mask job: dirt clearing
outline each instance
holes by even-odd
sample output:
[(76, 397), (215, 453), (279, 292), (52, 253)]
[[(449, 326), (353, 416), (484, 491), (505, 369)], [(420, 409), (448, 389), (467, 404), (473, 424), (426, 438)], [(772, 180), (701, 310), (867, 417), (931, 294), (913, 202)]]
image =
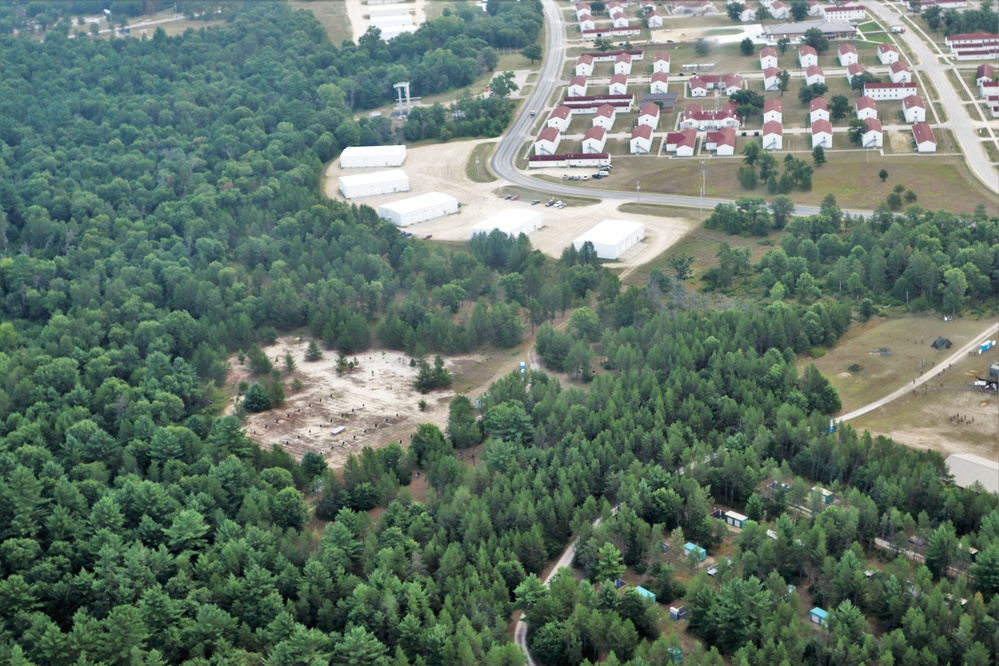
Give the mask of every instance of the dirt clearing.
[[(341, 468), (350, 454), (357, 454), (365, 447), (378, 448), (394, 441), (407, 446), (410, 435), (420, 423), (432, 423), (443, 429), (446, 424), (452, 391), (437, 391), (423, 396), (413, 387), (418, 369), (410, 366), (410, 357), (400, 352), (377, 350), (356, 355), (358, 367), (341, 375), (336, 372), (336, 352), (324, 352), (324, 358), (313, 363), (303, 360), (309, 340), (297, 338), (281, 338), (277, 343), (262, 349), (278, 368), (284, 368), (285, 353), (291, 353), (297, 368), (285, 382), (287, 398), (284, 406), (265, 412), (247, 415), (244, 425), (246, 434), (264, 449), (277, 443), (298, 461), (308, 451), (320, 452), (332, 468)], [(229, 383), (233, 388), (243, 381), (250, 381), (249, 368), (232, 358)], [(477, 355), (446, 358), (446, 366), (454, 375), (466, 364), (479, 362)], [(304, 387), (298, 391), (291, 391), (289, 387), (296, 377)], [(424, 412), (417, 406), (422, 398), (428, 404)]]
[[(843, 403), (843, 414), (863, 406), (896, 390), (920, 375), (920, 365), (925, 372), (951, 356), (954, 350), (977, 337), (990, 321), (959, 318), (946, 322), (936, 316), (907, 316), (888, 320), (877, 318), (850, 331), (835, 348), (814, 363), (838, 391)], [(990, 364), (999, 361), (999, 352), (995, 348), (986, 354), (973, 354), (952, 363), (948, 369), (913, 392), (851, 421), (853, 428), (887, 436), (914, 448), (939, 450), (944, 453), (975, 453), (994, 460), (999, 456), (999, 402), (995, 393), (984, 392), (972, 386), (977, 376), (987, 376)], [(938, 336), (945, 336), (954, 346), (938, 352), (929, 346)]]
[[(463, 204), (458, 214), (410, 226), (405, 229), (420, 238), (430, 233), (436, 241), (467, 241), (469, 227), (504, 209), (527, 208), (543, 212), (545, 227), (529, 235), (533, 246), (549, 256), (557, 258), (576, 237), (606, 219), (624, 219), (644, 222), (646, 226), (646, 239), (609, 267), (625, 269), (650, 262), (682, 238), (695, 223), (689, 219), (624, 213), (619, 210), (623, 202), (594, 199), (595, 204), (581, 207), (571, 205), (563, 209), (543, 206), (550, 196), (539, 193), (534, 196), (542, 202), (533, 206), (526, 196), (517, 201), (504, 200), (500, 192), (508, 183), (502, 179), (487, 183), (475, 183), (468, 178), (466, 168), (476, 146), (493, 140), (480, 140), (428, 145), (409, 149), (403, 168), (410, 180), (410, 192), (368, 197), (352, 200), (375, 208), (381, 204), (433, 191), (443, 192), (457, 198)], [(344, 200), (338, 191), (338, 179), (344, 172), (334, 160), (326, 168), (324, 189), (328, 197)], [(587, 170), (531, 169), (531, 175), (545, 175), (558, 179), (565, 172), (582, 175)], [(581, 196), (586, 194), (585, 188), (571, 187), (565, 189), (568, 196)], [(364, 170), (350, 169), (349, 173), (360, 173)]]

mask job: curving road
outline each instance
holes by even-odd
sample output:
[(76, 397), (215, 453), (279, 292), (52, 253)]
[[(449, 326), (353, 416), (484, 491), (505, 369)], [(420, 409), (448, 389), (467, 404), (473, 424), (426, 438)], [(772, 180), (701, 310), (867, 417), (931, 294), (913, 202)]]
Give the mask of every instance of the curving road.
[(876, 409), (912, 391), (944, 371), (953, 363), (965, 357), (985, 340), (999, 332), (999, 323), (994, 323), (951, 355), (908, 385), (904, 386), (881, 398), (840, 417), (834, 418), (835, 422), (842, 422), (856, 418)]

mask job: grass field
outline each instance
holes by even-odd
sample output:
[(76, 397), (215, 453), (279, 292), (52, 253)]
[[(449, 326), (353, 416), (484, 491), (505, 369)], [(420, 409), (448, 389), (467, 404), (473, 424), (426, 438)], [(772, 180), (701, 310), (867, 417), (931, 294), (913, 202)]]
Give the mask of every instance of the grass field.
[[(949, 322), (927, 315), (907, 315), (899, 317), (876, 318), (851, 330), (832, 351), (813, 362), (837, 390), (843, 403), (843, 413), (862, 406), (887, 394), (918, 377), (921, 363), (926, 369), (951, 355), (951, 351), (936, 352), (929, 344), (940, 334), (951, 340), (956, 348), (973, 339), (990, 323), (989, 319), (959, 318)], [(989, 364), (999, 360), (999, 353), (994, 350), (990, 354), (965, 357), (940, 376), (917, 391), (853, 421), (854, 427), (894, 437), (899, 441), (920, 448), (931, 448), (946, 452), (976, 452), (994, 459), (996, 455), (995, 445), (999, 434), (999, 406), (995, 394), (983, 393), (970, 386), (975, 376), (987, 374)], [(954, 413), (975, 417), (975, 423), (955, 423), (950, 418)], [(888, 356), (879, 352), (887, 349)]]
[(289, 6), (294, 10), (302, 9), (311, 12), (323, 26), (331, 43), (336, 46), (340, 46), (345, 40), (352, 40), (353, 36), (352, 29), (348, 16), (345, 2), (333, 1), (313, 1), (289, 0)]
[(493, 143), (483, 143), (476, 146), (473, 150), (466, 165), (466, 174), (472, 182), (481, 183), (490, 183), (496, 180), (488, 168), (488, 162), (497, 144)]

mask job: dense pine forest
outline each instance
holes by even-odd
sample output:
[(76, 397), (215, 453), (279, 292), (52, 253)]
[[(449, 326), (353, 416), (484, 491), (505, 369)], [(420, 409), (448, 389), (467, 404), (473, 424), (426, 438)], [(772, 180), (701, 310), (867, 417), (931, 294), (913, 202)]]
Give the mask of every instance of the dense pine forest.
[[(798, 355), (835, 344), (855, 319), (909, 300), (911, 308), (995, 307), (999, 219), (911, 209), (853, 221), (828, 200), (821, 215), (718, 223), (733, 234), (785, 228), (784, 239), (755, 266), (743, 251), (724, 248), (703, 283), (743, 299), (731, 309), (708, 308), (687, 289), (688, 264), (626, 289), (586, 246), (552, 261), (533, 249), (526, 237), (478, 236), (465, 252), (404, 238), (369, 208), (331, 202), (320, 193), (321, 167), (347, 146), (398, 142), (389, 120), (355, 113), (392, 101), (391, 81), (412, 80), (415, 96), (462, 88), (495, 66), (496, 50), (534, 43), (542, 26), (538, 2), (500, 3), (495, 17), (467, 4), (387, 44), (368, 34), (358, 44), (330, 45), (315, 18), (279, 3), (225, 3), (221, 27), (138, 40), (74, 38), (55, 28), (40, 41), (7, 35), (24, 14), (0, 12), (0, 646), (0, 665), (172, 664), (521, 665), (527, 660), (509, 632), (516, 611), (526, 620), (533, 657), (550, 666), (600, 662), (643, 666), (676, 663), (750, 666), (850, 664), (986, 666), (999, 657), (999, 497), (951, 485), (941, 456), (829, 424), (840, 398), (814, 366), (798, 373)], [(310, 336), (335, 353), (351, 354), (377, 346), (423, 356), (518, 345), (533, 332), (546, 369), (497, 381), (479, 404), (455, 397), (446, 429), (421, 424), (408, 447), (368, 449), (336, 471), (315, 454), (297, 462), (281, 449), (261, 450), (243, 434), (239, 415), (219, 417), (229, 357), (244, 352), (270, 405), (290, 390), (259, 349), (289, 330)], [(476, 104), (467, 95), (463, 122), (446, 119), (453, 137), (498, 135), (513, 106)], [(562, 571), (547, 588), (539, 577), (576, 534), (578, 577)], [(737, 536), (710, 514), (717, 503), (745, 512), (748, 522)], [(720, 561), (713, 577), (682, 551), (692, 541)], [(915, 562), (876, 545), (907, 548), (911, 537), (925, 540), (924, 561)], [(657, 594), (657, 605), (611, 584), (623, 576)], [(663, 615), (674, 599), (688, 610), (683, 634)], [(831, 611), (825, 630), (808, 623), (809, 603)], [(417, 477), (430, 483), (425, 501), (416, 501), (409, 487)], [(839, 500), (828, 506), (809, 488), (834, 488)]]

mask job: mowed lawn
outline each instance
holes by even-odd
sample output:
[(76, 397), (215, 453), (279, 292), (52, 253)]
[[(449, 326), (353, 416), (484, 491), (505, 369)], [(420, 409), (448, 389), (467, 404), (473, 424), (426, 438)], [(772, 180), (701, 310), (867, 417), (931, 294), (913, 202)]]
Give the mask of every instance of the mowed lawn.
[[(827, 163), (814, 170), (811, 192), (792, 191), (788, 195), (799, 205), (818, 205), (827, 194), (833, 193), (842, 208), (874, 210), (900, 184), (916, 193), (918, 206), (928, 209), (945, 209), (957, 213), (972, 213), (979, 203), (983, 204), (990, 215), (999, 214), (999, 207), (994, 196), (989, 196), (982, 188), (968, 184), (963, 174), (965, 167), (954, 157), (883, 158), (872, 153), (869, 163), (863, 151), (859, 150), (826, 151)], [(709, 198), (736, 198), (746, 196), (772, 197), (762, 185), (753, 190), (745, 190), (738, 184), (736, 172), (743, 162), (738, 158), (716, 158), (706, 155), (690, 158), (664, 158), (646, 157), (614, 160), (614, 178), (601, 185), (632, 192), (639, 183), (643, 192), (698, 196), (701, 188), (703, 159), (705, 196)], [(812, 163), (810, 151), (798, 153), (794, 156)], [(888, 179), (882, 183), (877, 175), (882, 168), (888, 171)], [(778, 161), (782, 162), (787, 152), (777, 152)]]

